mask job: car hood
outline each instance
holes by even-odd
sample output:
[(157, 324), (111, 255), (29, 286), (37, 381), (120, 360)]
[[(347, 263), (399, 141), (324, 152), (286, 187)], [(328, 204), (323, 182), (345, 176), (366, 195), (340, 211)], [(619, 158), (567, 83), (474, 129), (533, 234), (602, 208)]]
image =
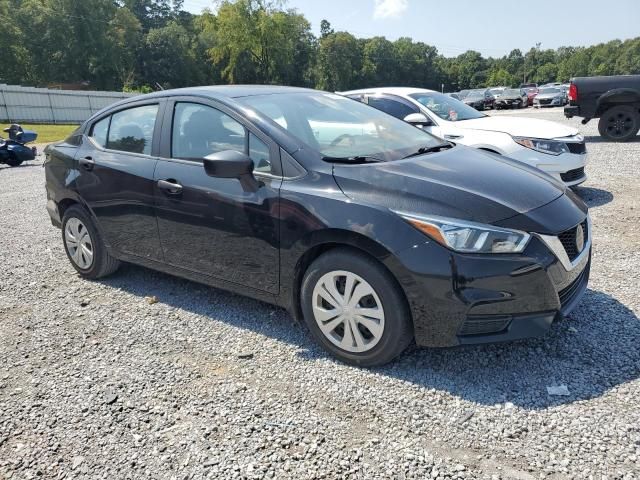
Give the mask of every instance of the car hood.
[(566, 126), (550, 121), (538, 119), (508, 116), (489, 116), (485, 117), (457, 122), (456, 123), (457, 128), (466, 129), (503, 132), (513, 136), (520, 136), (547, 139), (551, 139), (576, 135), (580, 132), (575, 128)]
[(342, 191), (352, 200), (416, 214), (438, 215), (485, 223), (494, 223), (533, 210), (551, 202), (564, 194), (565, 187), (545, 173), (519, 162), (494, 154), (462, 146), (457, 146), (449, 150), (396, 161), (361, 165), (334, 165), (334, 176)]

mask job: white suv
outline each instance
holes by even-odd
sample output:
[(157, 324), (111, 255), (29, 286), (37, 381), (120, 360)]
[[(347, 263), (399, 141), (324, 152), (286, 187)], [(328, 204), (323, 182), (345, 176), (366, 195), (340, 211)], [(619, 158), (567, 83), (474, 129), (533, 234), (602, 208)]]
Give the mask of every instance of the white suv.
[(569, 186), (575, 186), (584, 182), (586, 178), (585, 168), (587, 161), (587, 154), (584, 139), (575, 128), (544, 120), (511, 116), (489, 116), (470, 107), (452, 97), (431, 90), (412, 88), (399, 87), (395, 88), (378, 88), (339, 92), (340, 94), (367, 104), (428, 131), (437, 136), (454, 142), (504, 155), (541, 169)]

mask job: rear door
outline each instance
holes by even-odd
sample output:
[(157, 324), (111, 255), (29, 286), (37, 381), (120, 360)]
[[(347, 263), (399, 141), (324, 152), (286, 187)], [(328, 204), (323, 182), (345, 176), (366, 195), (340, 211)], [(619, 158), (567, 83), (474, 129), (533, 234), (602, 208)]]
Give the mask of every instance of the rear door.
[(97, 218), (100, 230), (106, 242), (117, 252), (156, 261), (162, 260), (154, 203), (154, 172), (157, 162), (157, 139), (160, 128), (160, 115), (163, 105), (158, 101), (129, 105), (98, 119), (89, 127), (87, 139), (77, 153), (78, 171), (77, 186), (81, 196)]
[[(156, 211), (161, 242), (166, 263), (229, 282), (267, 292), (278, 293), (279, 286), (279, 192), (282, 181), (279, 151), (276, 144), (226, 107), (213, 102), (187, 97), (173, 100), (167, 105), (162, 136), (161, 155), (155, 174)], [(203, 158), (209, 154), (226, 150), (236, 150), (247, 153), (254, 161), (254, 175), (259, 182), (258, 189), (248, 188), (237, 179), (209, 177), (204, 171)], [(169, 190), (165, 182), (176, 186)]]

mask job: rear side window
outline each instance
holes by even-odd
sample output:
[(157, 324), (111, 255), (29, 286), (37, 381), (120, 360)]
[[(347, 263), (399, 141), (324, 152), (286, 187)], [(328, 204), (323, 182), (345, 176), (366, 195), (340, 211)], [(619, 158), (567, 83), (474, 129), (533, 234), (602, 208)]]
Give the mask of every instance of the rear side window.
[(110, 116), (101, 120), (95, 124), (92, 129), (90, 137), (92, 138), (95, 143), (104, 148), (106, 147), (109, 124), (111, 118)]
[(150, 155), (153, 135), (158, 109), (158, 105), (145, 105), (147, 106), (136, 107), (115, 113), (112, 117), (108, 133), (107, 148), (127, 152)]
[(413, 113), (418, 113), (418, 109), (409, 106), (397, 101), (385, 98), (369, 97), (368, 102), (369, 105), (375, 108), (391, 115), (399, 119), (404, 120), (404, 118)]

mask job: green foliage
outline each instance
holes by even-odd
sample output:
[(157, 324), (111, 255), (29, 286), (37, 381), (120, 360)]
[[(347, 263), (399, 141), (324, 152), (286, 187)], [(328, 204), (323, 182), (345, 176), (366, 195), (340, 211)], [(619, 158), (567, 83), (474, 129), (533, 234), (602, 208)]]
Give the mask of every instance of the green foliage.
[(588, 47), (562, 47), (555, 50), (536, 47), (525, 53), (516, 49), (501, 58), (485, 58), (478, 52), (470, 50), (454, 58), (443, 57), (433, 46), (407, 38), (392, 41), (380, 36), (360, 40), (348, 32), (336, 32), (326, 20), (321, 21), (319, 39), (313, 35), (308, 21), (299, 11), (286, 8), (286, 0), (217, 0), (215, 12), (207, 10), (196, 16), (182, 10), (183, 0), (0, 0), (0, 20), (4, 28), (0, 43), (5, 62), (0, 77), (1, 82), (31, 85), (85, 83), (93, 88), (142, 92), (152, 89), (223, 83), (256, 83), (306, 86), (334, 91), (367, 86), (398, 85), (454, 90), (497, 85), (516, 86), (522, 82), (568, 81), (573, 76), (640, 74), (640, 38), (613, 41)]

